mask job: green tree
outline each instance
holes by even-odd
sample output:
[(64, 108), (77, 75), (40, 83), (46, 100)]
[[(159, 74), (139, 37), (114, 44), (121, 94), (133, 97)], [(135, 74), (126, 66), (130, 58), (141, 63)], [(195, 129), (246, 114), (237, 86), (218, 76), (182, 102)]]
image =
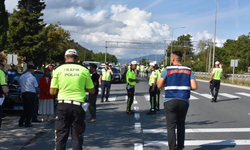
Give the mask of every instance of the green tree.
[(14, 52), (22, 56), (26, 57), (26, 60), (34, 60), (36, 64), (36, 60), (40, 55), (41, 57), (41, 51), (43, 51), (45, 43), (44, 38), (45, 34), (42, 31), (45, 26), (45, 23), (43, 23), (43, 19), (40, 17), (44, 14), (40, 12), (45, 9), (46, 6), (44, 1), (42, 0), (19, 0), (18, 3), (18, 10), (14, 10), (13, 14), (10, 19), (10, 23), (8, 37), (8, 51), (10, 52)]
[(1, 0), (0, 5), (0, 52), (4, 50), (7, 40), (7, 36), (8, 24), (8, 13), (5, 9), (5, 0)]

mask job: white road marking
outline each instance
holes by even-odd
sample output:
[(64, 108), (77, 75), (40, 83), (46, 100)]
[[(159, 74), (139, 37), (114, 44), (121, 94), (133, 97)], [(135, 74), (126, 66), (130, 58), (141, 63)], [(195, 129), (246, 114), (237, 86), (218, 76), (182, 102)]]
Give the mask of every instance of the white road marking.
[(135, 131), (137, 132), (141, 132), (141, 123), (137, 122), (136, 124), (135, 122)]
[(220, 93), (218, 94), (229, 98), (239, 98), (241, 97), (233, 95), (226, 93)]
[(198, 95), (199, 95), (201, 94), (194, 91), (192, 91), (190, 92)]
[(136, 120), (139, 120), (140, 118), (140, 113), (135, 113), (134, 116)]
[(150, 100), (150, 95), (144, 95), (144, 96), (147, 102), (148, 101)]
[(143, 150), (143, 144), (141, 143), (134, 143), (134, 150)]
[(198, 100), (198, 98), (191, 95), (190, 94), (190, 99), (188, 100)]
[[(250, 140), (235, 140), (231, 139), (233, 140), (185, 140), (185, 146), (194, 146), (209, 145), (207, 146), (216, 145), (250, 145)], [(144, 146), (168, 146), (168, 142), (166, 141), (144, 141)]]
[(250, 94), (248, 93), (241, 92), (237, 92), (235, 93), (241, 95), (245, 96), (250, 97)]
[[(190, 94), (190, 99), (188, 100), (198, 100), (198, 98), (191, 95)], [(165, 95), (161, 95), (164, 97), (165, 97)]]
[[(206, 128), (202, 128), (200, 129), (187, 129), (186, 128), (185, 133), (218, 133), (233, 132), (250, 132), (250, 128), (212, 128), (204, 129)], [(143, 129), (143, 133), (167, 133), (167, 129)]]
[(134, 110), (137, 111), (139, 110), (139, 107), (138, 106), (134, 106)]
[[(198, 94), (201, 96), (205, 97), (209, 99), (212, 99), (212, 96), (209, 94)], [(217, 99), (220, 99), (218, 96)]]
[(115, 101), (117, 96), (116, 95), (112, 95), (107, 99), (110, 101)]
[(138, 104), (138, 102), (135, 97), (134, 95), (134, 99), (133, 104)]
[(125, 101), (127, 101), (128, 100), (128, 96), (125, 96)]

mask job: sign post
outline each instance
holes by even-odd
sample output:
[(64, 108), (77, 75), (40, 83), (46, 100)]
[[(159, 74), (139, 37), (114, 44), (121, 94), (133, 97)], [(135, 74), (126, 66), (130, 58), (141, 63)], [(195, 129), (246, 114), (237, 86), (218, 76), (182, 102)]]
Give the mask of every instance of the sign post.
[(17, 55), (13, 54), (8, 54), (7, 57), (7, 64), (9, 64), (14, 63), (12, 64), (17, 65)]
[(231, 61), (230, 66), (233, 67), (233, 71), (232, 82), (233, 84), (234, 78), (234, 73), (235, 67), (238, 67), (238, 59), (231, 59)]

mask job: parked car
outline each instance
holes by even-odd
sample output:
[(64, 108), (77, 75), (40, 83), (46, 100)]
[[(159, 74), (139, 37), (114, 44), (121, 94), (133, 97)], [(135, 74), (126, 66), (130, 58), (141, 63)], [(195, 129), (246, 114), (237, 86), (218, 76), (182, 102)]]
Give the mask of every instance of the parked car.
[[(4, 104), (4, 109), (7, 110), (23, 110), (23, 101), (21, 95), (21, 87), (19, 85), (19, 79), (22, 73), (19, 73), (19, 74), (15, 76), (13, 80), (10, 84), (9, 87), (9, 92), (5, 99)], [(35, 76), (38, 83), (39, 86), (40, 77), (41, 77), (45, 74), (41, 71), (35, 71), (34, 76)], [(37, 95), (37, 99), (39, 98), (40, 88), (37, 88), (37, 92), (36, 90)]]
[(113, 67), (111, 68), (113, 72), (112, 78), (111, 76), (112, 80), (112, 82), (115, 82), (120, 83), (121, 81), (121, 76), (120, 71)]

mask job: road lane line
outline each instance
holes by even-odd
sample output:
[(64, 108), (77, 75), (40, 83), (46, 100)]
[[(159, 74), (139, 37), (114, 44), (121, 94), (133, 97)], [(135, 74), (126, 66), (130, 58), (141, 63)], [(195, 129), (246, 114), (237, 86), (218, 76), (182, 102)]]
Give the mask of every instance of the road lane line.
[(137, 122), (135, 124), (135, 131), (137, 132), (141, 132), (141, 123)]
[[(204, 129), (206, 128), (202, 128), (200, 129), (187, 129), (186, 128), (185, 133), (218, 133), (233, 132), (250, 132), (250, 128), (212, 128)], [(143, 131), (141, 132), (146, 133), (167, 133), (167, 129), (143, 129)]]
[(133, 104), (138, 104), (138, 102), (135, 97), (134, 95), (134, 99)]
[(139, 120), (140, 118), (140, 113), (135, 113), (134, 116), (136, 120)]
[(144, 95), (144, 97), (146, 100), (147, 101), (151, 100), (150, 99), (150, 95)]
[(107, 99), (110, 101), (115, 101), (117, 97), (116, 95), (112, 95)]
[(141, 143), (134, 143), (134, 150), (143, 150), (143, 144)]
[(221, 95), (225, 97), (232, 98), (241, 98), (238, 96), (233, 95), (226, 93), (219, 93), (219, 95)]
[[(231, 139), (233, 140), (185, 140), (185, 146), (198, 146), (205, 145), (209, 146), (220, 145), (250, 145), (250, 140), (235, 140)], [(144, 141), (144, 146), (168, 146), (168, 142), (166, 141)]]
[[(209, 94), (198, 94), (201, 96), (205, 97), (209, 99), (212, 99), (212, 96)], [(220, 99), (218, 96), (217, 99)]]
[(134, 106), (134, 110), (137, 111), (139, 110), (139, 107), (138, 106)]
[(241, 92), (234, 92), (237, 94), (245, 96), (250, 97), (250, 94), (249, 93)]

